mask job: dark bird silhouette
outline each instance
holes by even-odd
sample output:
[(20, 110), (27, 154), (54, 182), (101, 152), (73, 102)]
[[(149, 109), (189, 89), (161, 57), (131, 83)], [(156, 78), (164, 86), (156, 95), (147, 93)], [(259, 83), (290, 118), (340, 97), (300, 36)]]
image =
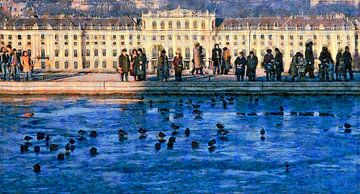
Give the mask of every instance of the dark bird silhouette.
[(261, 141), (265, 141), (266, 137), (265, 139), (265, 136), (261, 136), (260, 139)]
[(176, 141), (176, 137), (171, 137), (168, 139), (168, 143), (169, 142), (175, 143)]
[(69, 141), (69, 143), (73, 145), (74, 143), (75, 145), (75, 141), (72, 137)]
[(37, 140), (41, 140), (45, 138), (45, 133), (41, 132), (37, 132)]
[(181, 127), (180, 126), (173, 123), (172, 122), (171, 127), (172, 129), (177, 130)]
[(97, 148), (93, 147), (90, 149), (90, 155), (93, 156), (97, 155), (98, 153), (98, 152)]
[(21, 145), (20, 148), (20, 152), (23, 153), (28, 152), (28, 148), (30, 148), (26, 145)]
[(200, 107), (200, 105), (198, 104), (194, 104), (191, 106), (195, 109), (201, 108)]
[(195, 141), (192, 141), (191, 144), (192, 148), (198, 148), (199, 146), (199, 142)]
[(156, 143), (155, 146), (155, 150), (159, 151), (161, 148), (161, 144), (160, 143)]
[(191, 129), (187, 128), (185, 130), (185, 136), (188, 137), (190, 136), (190, 130)]
[(80, 142), (82, 142), (86, 141), (86, 137), (81, 136), (76, 138), (78, 139), (77, 140)]
[(218, 135), (220, 135), (224, 136), (228, 134), (230, 132), (227, 130), (223, 129), (219, 129), (217, 132)]
[(49, 142), (51, 138), (50, 137), (49, 135), (46, 135), (45, 140), (47, 142)]
[(345, 128), (344, 132), (347, 133), (351, 133), (352, 129), (351, 131), (351, 128)]
[(65, 146), (65, 150), (68, 151), (69, 150), (70, 152), (71, 148), (71, 144), (69, 143), (68, 142)]
[(261, 128), (260, 133), (261, 135), (265, 135), (265, 129), (263, 128)]
[(284, 110), (285, 110), (283, 106), (280, 106), (279, 108), (280, 112), (284, 112)]
[(58, 145), (56, 144), (50, 144), (50, 148), (49, 146), (50, 150), (51, 151), (56, 151), (58, 149)]
[(118, 130), (118, 135), (120, 140), (124, 140), (127, 139), (128, 135), (128, 133), (121, 129)]
[(36, 163), (38, 164), (33, 165), (33, 170), (35, 173), (39, 173), (41, 171), (41, 167), (40, 164)]
[(65, 156), (64, 153), (60, 153), (57, 155), (57, 159), (60, 160), (64, 160)]
[(211, 146), (209, 147), (208, 148), (209, 152), (211, 153), (215, 151), (216, 147), (215, 146)]
[(164, 132), (159, 132), (157, 136), (157, 137), (162, 139), (167, 136), (165, 135), (167, 134), (162, 133)]
[(196, 115), (194, 118), (194, 120), (202, 120), (202, 119), (201, 115)]
[(78, 135), (86, 135), (87, 133), (87, 131), (81, 129), (78, 131)]
[(246, 113), (237, 112), (236, 115), (239, 116), (246, 116)]
[(66, 156), (69, 156), (70, 154), (70, 150), (66, 150), (65, 153)]
[(95, 138), (97, 137), (97, 131), (91, 131), (90, 133), (90, 137)]
[(346, 122), (345, 121), (344, 128), (347, 129), (348, 129), (352, 127), (352, 125)]
[(288, 173), (289, 173), (289, 168), (290, 166), (288, 162), (285, 162), (285, 169), (286, 167), (285, 172)]
[(171, 150), (173, 149), (174, 145), (174, 143), (172, 142), (168, 142), (167, 144), (167, 148)]
[(216, 140), (214, 139), (213, 139), (209, 141), (208, 144), (209, 147), (214, 146), (216, 144)]
[(224, 124), (218, 123), (217, 122), (216, 127), (219, 129), (224, 129), (225, 128)]
[(40, 146), (34, 146), (34, 153), (39, 154), (40, 152)]
[(31, 136), (25, 136), (24, 139), (25, 141), (29, 141), (33, 139)]

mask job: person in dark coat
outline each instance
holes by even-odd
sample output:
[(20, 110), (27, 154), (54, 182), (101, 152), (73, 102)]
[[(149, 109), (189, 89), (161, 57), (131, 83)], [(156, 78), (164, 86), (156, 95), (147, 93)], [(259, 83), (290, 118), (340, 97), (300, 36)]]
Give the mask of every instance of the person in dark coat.
[(143, 52), (141, 48), (139, 48), (138, 51), (139, 63), (136, 69), (136, 73), (138, 77), (139, 82), (140, 81), (144, 81), (146, 78), (146, 70), (147, 58), (145, 54)]
[(306, 43), (305, 56), (306, 65), (305, 74), (309, 73), (309, 78), (313, 79), (315, 78), (314, 71), (315, 68), (314, 67), (315, 62), (314, 61), (314, 56), (312, 46), (313, 46), (313, 42), (308, 42), (310, 43)]
[(275, 72), (277, 81), (281, 81), (281, 75), (284, 70), (283, 63), (283, 56), (279, 49), (277, 48), (275, 48), (276, 55), (275, 56)]
[(2, 77), (1, 77), (3, 81), (7, 81), (10, 79), (8, 78), (9, 76), (8, 59), (9, 55), (8, 56), (7, 49), (4, 47), (2, 47), (0, 51), (0, 62), (2, 74)]
[(215, 44), (213, 49), (212, 50), (212, 58), (214, 69), (214, 76), (216, 73), (217, 72), (219, 76), (220, 72), (220, 68), (222, 55), (222, 51), (219, 46), (219, 44)]
[(247, 63), (246, 74), (248, 77), (250, 82), (251, 81), (255, 81), (256, 77), (256, 69), (258, 64), (258, 60), (257, 55), (256, 57), (253, 51), (250, 51), (250, 53), (248, 57), (247, 58)]
[(349, 72), (349, 74), (350, 80), (354, 80), (354, 77), (352, 67), (352, 61), (353, 61), (348, 45), (347, 47), (346, 45), (345, 50), (343, 54), (343, 59), (345, 67), (345, 72), (344, 79), (347, 80), (347, 72)]
[(178, 81), (182, 81), (182, 75), (183, 65), (183, 61), (180, 51), (177, 51), (175, 56), (172, 62), (173, 67), (175, 71), (175, 80)]
[(271, 49), (267, 49), (266, 53), (264, 57), (263, 64), (262, 62), (262, 67), (265, 68), (266, 78), (267, 81), (269, 81), (269, 79), (273, 70), (273, 64), (272, 64), (274, 60), (274, 55), (273, 57), (272, 51)]
[(127, 53), (127, 50), (123, 48), (122, 53), (119, 57), (119, 65), (117, 69), (120, 74), (121, 80), (122, 81), (128, 81), (128, 75), (130, 68), (130, 58)]
[(332, 70), (334, 62), (331, 56), (330, 52), (329, 52), (327, 47), (323, 47), (319, 57), (320, 63), (319, 71), (320, 75), (320, 80), (323, 81), (330, 81), (332, 76), (333, 70)]
[(158, 76), (159, 74), (159, 79), (162, 81), (166, 81), (166, 82), (168, 81), (169, 73), (169, 63), (167, 55), (166, 56), (166, 51), (164, 50), (162, 50), (159, 59), (158, 72), (159, 72)]
[(134, 77), (134, 81), (137, 81), (136, 66), (137, 66), (139, 61), (137, 51), (135, 48), (132, 52), (131, 58), (130, 69), (130, 75)]
[(336, 80), (336, 81), (340, 81), (341, 79), (342, 73), (343, 75), (342, 71), (342, 67), (341, 69), (343, 62), (343, 53), (341, 49), (340, 48), (336, 56), (335, 70)]
[(235, 65), (236, 71), (237, 81), (244, 81), (244, 77), (247, 64), (247, 61), (245, 57), (244, 58), (244, 53), (242, 52), (240, 52), (238, 57), (237, 57), (235, 61)]

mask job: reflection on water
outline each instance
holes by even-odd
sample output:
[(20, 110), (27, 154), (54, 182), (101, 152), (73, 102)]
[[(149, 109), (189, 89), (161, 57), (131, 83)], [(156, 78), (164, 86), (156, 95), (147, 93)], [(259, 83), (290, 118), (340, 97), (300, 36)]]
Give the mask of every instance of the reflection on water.
[[(355, 193), (359, 191), (359, 150), (360, 134), (359, 129), (360, 97), (346, 96), (249, 96), (235, 97), (233, 105), (230, 101), (225, 108), (219, 96), (215, 104), (211, 104), (211, 97), (197, 96), (166, 97), (158, 96), (146, 96), (144, 101), (111, 96), (104, 97), (62, 96), (16, 97), (0, 97), (0, 126), (1, 130), (0, 149), (0, 164), (1, 191), (6, 192), (79, 192), (92, 193), (102, 191), (111, 192), (185, 192), (196, 191), (202, 193), (233, 192), (237, 191), (250, 193), (259, 192), (332, 192)], [(88, 131), (97, 130), (98, 138), (90, 138), (88, 134), (84, 142), (76, 141), (74, 151), (62, 161), (57, 160), (57, 154), (65, 151), (64, 147), (70, 138), (76, 138), (79, 129)], [(158, 153), (154, 148), (159, 130), (164, 132), (169, 137), (173, 131), (171, 123), (180, 125), (173, 149), (168, 149), (165, 142)], [(51, 142), (60, 145), (61, 149), (51, 153), (43, 141), (34, 140), (38, 131), (51, 135)], [(28, 153), (21, 154), (19, 149), (25, 135), (34, 137)], [(218, 135), (216, 125), (220, 121), (229, 132), (226, 140)], [(194, 108), (186, 103), (189, 99), (200, 106), (201, 118), (195, 120)], [(127, 140), (119, 141), (118, 134), (119, 127), (129, 133)], [(138, 139), (140, 126), (149, 130), (147, 139)], [(207, 142), (215, 137), (217, 146), (213, 152), (209, 152)], [(278, 111), (279, 106), (285, 106), (285, 116), (263, 114)], [(294, 116), (289, 112), (315, 112), (313, 116)], [(25, 112), (35, 112), (35, 117), (28, 119), (17, 117)], [(346, 121), (353, 126), (351, 133), (344, 133), (343, 125)], [(89, 150), (92, 146), (98, 148), (99, 155), (91, 158)], [(33, 172), (32, 166), (38, 162), (42, 168), (39, 174)], [(200, 142), (199, 149), (191, 149), (192, 140)], [(41, 153), (37, 155), (32, 151), (35, 145), (41, 146)], [(266, 129), (265, 141), (261, 140), (260, 129)], [(235, 113), (256, 113), (261, 116), (245, 116)], [(316, 112), (325, 112), (335, 115), (320, 117)], [(190, 138), (184, 135), (185, 128), (191, 128)], [(285, 162), (289, 163), (289, 173), (285, 173)], [(255, 98), (260, 99), (257, 104)]]

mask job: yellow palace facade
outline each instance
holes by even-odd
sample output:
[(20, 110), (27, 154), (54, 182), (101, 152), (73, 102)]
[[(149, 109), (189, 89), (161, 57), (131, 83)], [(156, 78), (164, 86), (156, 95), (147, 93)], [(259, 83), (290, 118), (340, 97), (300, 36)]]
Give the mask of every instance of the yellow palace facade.
[(248, 54), (252, 49), (261, 60), (267, 48), (273, 49), (277, 47), (283, 52), (286, 69), (289, 67), (292, 56), (299, 51), (304, 52), (306, 42), (313, 41), (315, 57), (319, 56), (322, 46), (328, 46), (334, 59), (338, 49), (349, 46), (357, 64), (359, 46), (356, 23), (342, 15), (322, 16), (272, 17), (244, 18), (231, 18), (219, 19), (214, 13), (206, 12), (200, 12), (178, 8), (174, 10), (143, 13), (141, 18), (137, 19), (128, 17), (118, 18), (84, 18), (64, 17), (50, 18), (46, 17), (38, 18), (16, 18), (7, 20), (0, 25), (0, 45), (5, 46), (9, 44), (17, 50), (29, 50), (36, 69), (41, 69), (45, 71), (77, 71), (100, 72), (113, 71), (118, 62), (118, 57), (124, 47), (130, 52), (132, 49), (143, 48), (149, 60), (148, 69), (150, 72), (156, 67), (158, 54), (160, 49), (165, 49), (170, 59), (174, 56), (175, 51), (180, 50), (187, 66), (191, 68), (192, 52), (195, 42), (201, 43), (205, 51), (205, 59), (207, 66), (213, 46), (217, 43), (222, 47), (227, 47), (231, 50), (233, 61), (240, 50)]

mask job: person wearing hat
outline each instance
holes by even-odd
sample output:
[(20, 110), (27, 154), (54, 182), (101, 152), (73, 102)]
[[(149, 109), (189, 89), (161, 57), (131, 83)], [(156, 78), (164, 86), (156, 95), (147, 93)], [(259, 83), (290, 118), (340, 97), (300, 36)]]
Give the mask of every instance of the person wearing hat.
[(123, 48), (122, 53), (119, 57), (119, 64), (117, 68), (117, 69), (120, 74), (121, 81), (128, 81), (128, 75), (130, 67), (130, 59), (127, 53), (127, 50)]
[(247, 65), (246, 74), (248, 77), (250, 82), (251, 81), (255, 81), (256, 77), (256, 70), (258, 63), (258, 59), (254, 52), (255, 51), (250, 51), (249, 56), (247, 58)]
[(309, 74), (309, 78), (313, 79), (315, 78), (314, 71), (315, 68), (314, 67), (315, 62), (314, 61), (314, 56), (312, 46), (313, 46), (313, 42), (309, 42), (304, 46), (306, 47), (305, 52), (305, 59), (306, 63), (305, 76), (308, 72)]
[(157, 71), (158, 71), (159, 80), (168, 82), (169, 72), (169, 63), (168, 58), (166, 54), (166, 51), (163, 49), (159, 58), (159, 63)]
[(175, 71), (175, 80), (178, 81), (182, 81), (182, 76), (183, 64), (183, 60), (181, 54), (181, 53), (178, 49), (176, 52), (176, 56), (174, 58), (172, 62), (173, 67)]

